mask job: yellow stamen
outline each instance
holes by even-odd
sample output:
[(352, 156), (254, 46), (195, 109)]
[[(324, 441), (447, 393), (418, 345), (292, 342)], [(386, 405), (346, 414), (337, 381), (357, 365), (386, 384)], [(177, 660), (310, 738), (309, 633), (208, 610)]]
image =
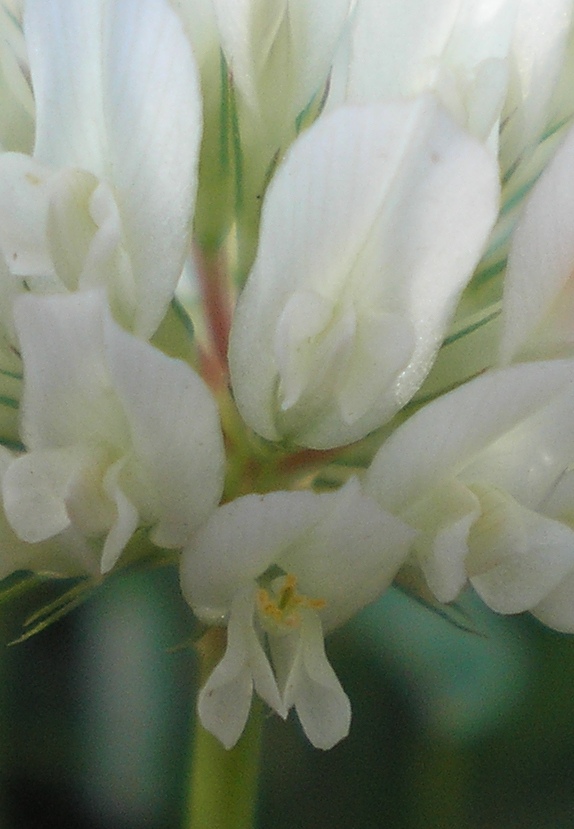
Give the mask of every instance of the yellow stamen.
[(288, 574), (281, 578), (277, 579), (271, 589), (259, 588), (257, 596), (259, 610), (263, 617), (281, 627), (294, 628), (299, 627), (300, 621), (299, 610), (305, 608), (316, 610), (320, 610), (326, 606), (326, 601), (320, 598), (311, 598), (297, 592), (297, 578), (292, 574)]

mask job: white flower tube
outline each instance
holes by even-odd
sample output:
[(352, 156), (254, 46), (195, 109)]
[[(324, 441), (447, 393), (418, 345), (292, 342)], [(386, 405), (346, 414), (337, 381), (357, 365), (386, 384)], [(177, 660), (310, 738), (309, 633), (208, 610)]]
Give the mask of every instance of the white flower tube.
[[(386, 589), (405, 557), (414, 532), (363, 494), (355, 478), (336, 493), (286, 492), (244, 496), (219, 508), (198, 532), (184, 552), (180, 571), (183, 593), (198, 616), (209, 624), (228, 624), (227, 651), (200, 693), (198, 709), (202, 722), (228, 749), (238, 740), (247, 719), (253, 688), (282, 718), (294, 706), (308, 738), (317, 747), (328, 749), (347, 734), (350, 718), (350, 704), (327, 659), (322, 634), (341, 624)], [(266, 635), (270, 646), (272, 668), (261, 642)]]
[(151, 540), (162, 547), (182, 547), (195, 529), (216, 506), (222, 491), (224, 460), (223, 445), (216, 406), (205, 384), (186, 364), (170, 358), (127, 333), (112, 320), (102, 293), (83, 292), (71, 295), (47, 297), (25, 295), (15, 302), (16, 327), (24, 363), (25, 381), (22, 403), (22, 439), (28, 451), (9, 465), (3, 480), (4, 507), (10, 524), (22, 541), (41, 542), (71, 527), (82, 536), (101, 544), (101, 572), (111, 569), (138, 525), (152, 528)]
[(380, 449), (366, 475), (365, 488), (381, 505), (421, 530), (413, 548), (431, 589), (440, 601), (451, 602), (469, 580), (486, 603), (500, 613), (515, 613), (529, 610), (548, 624), (561, 630), (574, 631), (574, 429), (571, 422), (574, 403), (574, 362), (567, 359), (516, 366), (488, 373), (429, 404), (398, 429)]
[(342, 108), (318, 120), (294, 145), (271, 183), (264, 203), (258, 255), (237, 307), (231, 334), (229, 357), (233, 389), (240, 411), (249, 425), (269, 440), (287, 439), (313, 448), (326, 448), (354, 441), (385, 422), (411, 398), (428, 372), (444, 336), (460, 294), (471, 275), (497, 214), (498, 184), (496, 164), (480, 144), (455, 125), (430, 94), (413, 101)]

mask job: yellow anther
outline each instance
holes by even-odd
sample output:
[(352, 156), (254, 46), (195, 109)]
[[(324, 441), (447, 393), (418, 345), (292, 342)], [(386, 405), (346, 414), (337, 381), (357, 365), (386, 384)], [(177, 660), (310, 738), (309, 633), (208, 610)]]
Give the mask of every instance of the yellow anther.
[(257, 595), (259, 610), (263, 617), (262, 621), (267, 620), (281, 627), (292, 628), (298, 627), (300, 623), (299, 609), (304, 608), (315, 610), (320, 610), (326, 606), (326, 600), (311, 598), (297, 592), (297, 578), (292, 574), (286, 574), (285, 576), (275, 580), (270, 589), (260, 588)]

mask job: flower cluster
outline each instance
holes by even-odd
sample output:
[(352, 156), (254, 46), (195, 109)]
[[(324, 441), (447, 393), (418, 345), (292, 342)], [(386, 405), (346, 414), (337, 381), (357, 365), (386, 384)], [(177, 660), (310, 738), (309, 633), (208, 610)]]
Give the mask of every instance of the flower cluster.
[(551, 627), (574, 633), (574, 127), (574, 89), (567, 75), (574, 55), (574, 1), (558, 0), (401, 0), (3, 0), (0, 4), (0, 576), (25, 571), (50, 577), (82, 577), (92, 586), (108, 573), (144, 556), (179, 563), (183, 594), (201, 623), (226, 628), (226, 650), (199, 695), (199, 718), (229, 748), (237, 741), (248, 717), (253, 690), (283, 718), (293, 707), (313, 745), (328, 749), (348, 733), (350, 704), (326, 656), (323, 637), (377, 597), (407, 568), (418, 571), (438, 603), (453, 602), (469, 582), (489, 607), (504, 614), (529, 610)]

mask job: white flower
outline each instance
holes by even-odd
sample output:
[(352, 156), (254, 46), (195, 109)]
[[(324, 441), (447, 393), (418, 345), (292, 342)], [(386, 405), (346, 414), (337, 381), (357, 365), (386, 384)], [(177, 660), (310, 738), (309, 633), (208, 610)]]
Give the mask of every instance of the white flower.
[(143, 337), (150, 337), (159, 324), (172, 297), (187, 252), (195, 192), (201, 121), (201, 106), (196, 67), (182, 25), (166, 0), (96, 0), (87, 4), (81, 0), (27, 0), (24, 19), (36, 108), (36, 137), (33, 157), (12, 153), (0, 155), (0, 245), (13, 274), (25, 280), (28, 287), (40, 291), (64, 291), (105, 286), (116, 318)]
[(429, 94), (414, 101), (343, 107), (320, 119), (297, 140), (270, 185), (264, 205), (257, 258), (235, 312), (229, 354), (233, 391), (245, 421), (269, 440), (285, 439), (317, 449), (353, 442), (385, 422), (409, 400), (426, 376), (446, 331), (459, 296), (471, 274), (496, 217), (498, 190), (496, 164), (479, 143), (460, 130)]
[(517, 613), (528, 609), (551, 627), (574, 632), (574, 431), (571, 424), (574, 405), (574, 363), (568, 359), (515, 366), (488, 373), (429, 404), (394, 432), (379, 450), (367, 474), (364, 488), (383, 506), (421, 531), (414, 544), (415, 556), (439, 602), (451, 602), (469, 580), (486, 603), (499, 613)]
[(91, 292), (46, 297), (26, 295), (15, 302), (16, 327), (24, 363), (25, 381), (22, 403), (22, 439), (28, 451), (10, 464), (3, 478), (4, 507), (11, 526), (23, 541), (36, 542), (51, 538), (69, 528), (101, 547), (100, 572), (109, 571), (138, 526), (152, 527), (151, 541), (163, 547), (181, 547), (216, 505), (221, 495), (224, 463), (223, 447), (216, 406), (203, 382), (186, 364), (170, 358), (122, 330), (111, 318), (102, 294)]
[[(211, 624), (228, 624), (227, 652), (208, 680), (199, 697), (198, 710), (202, 722), (228, 749), (238, 740), (248, 716), (253, 688), (282, 718), (294, 706), (305, 731), (314, 746), (328, 749), (347, 734), (350, 718), (349, 702), (324, 654), (323, 633), (342, 623), (387, 588), (403, 560), (413, 533), (402, 522), (380, 509), (371, 499), (363, 495), (355, 478), (336, 493), (276, 492), (265, 495), (248, 495), (219, 508), (198, 532), (184, 552), (181, 567), (182, 590), (198, 617)], [(261, 642), (267, 636), (273, 668)]]
[(573, 97), (570, 70), (574, 5), (571, 0), (549, 0), (542, 5), (536, 0), (438, 0), (358, 0), (349, 31), (346, 51), (342, 51), (336, 63), (336, 93), (331, 96), (330, 106), (341, 101), (370, 102), (414, 95), (432, 89), (456, 120), (497, 151), (500, 131), (500, 161), (504, 175), (514, 174), (518, 165), (525, 162), (549, 129), (554, 129), (572, 116)]
[(336, 46), (349, 12), (351, 0), (272, 0), (213, 0), (224, 53), (233, 76), (233, 83), (253, 122), (249, 130), (268, 132), (276, 136), (294, 128), (296, 118), (326, 83)]
[(352, 28), (344, 97), (347, 101), (368, 102), (411, 96), (432, 89), (458, 123), (484, 141), (488, 139), (497, 147), (499, 120), (507, 92), (509, 68), (509, 55), (517, 9), (517, 0), (408, 0), (358, 0)]

